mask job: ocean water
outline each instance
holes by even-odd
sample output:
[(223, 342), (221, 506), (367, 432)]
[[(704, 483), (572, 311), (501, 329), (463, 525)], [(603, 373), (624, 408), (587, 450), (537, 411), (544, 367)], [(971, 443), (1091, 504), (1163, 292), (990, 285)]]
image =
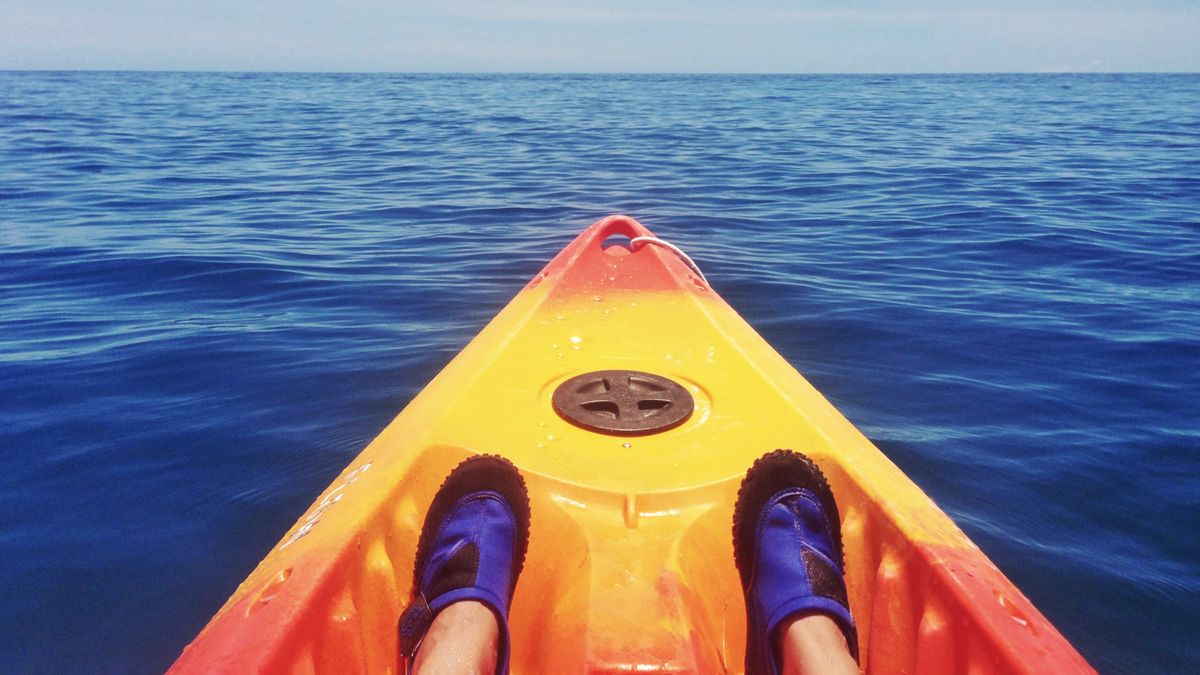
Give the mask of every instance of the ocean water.
[(1097, 668), (1107, 672), (1196, 672), (1200, 665), (1200, 75), (902, 76), (465, 76), (0, 72), (0, 599), (0, 672), (154, 672), (163, 670), (330, 480), (559, 248), (599, 216), (626, 212), (691, 253), (723, 296), (945, 509)]

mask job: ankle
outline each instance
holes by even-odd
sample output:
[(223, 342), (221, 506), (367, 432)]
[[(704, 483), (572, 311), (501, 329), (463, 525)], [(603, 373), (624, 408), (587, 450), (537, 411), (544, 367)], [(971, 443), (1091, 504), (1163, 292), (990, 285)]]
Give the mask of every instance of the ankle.
[(859, 673), (859, 668), (850, 654), (844, 633), (835, 620), (822, 614), (806, 614), (787, 619), (778, 628), (777, 645), (783, 675), (792, 675), (816, 673), (846, 675)]
[(446, 607), (434, 618), (415, 656), (413, 673), (464, 674), (482, 673), (490, 675), (495, 672), (500, 637), (498, 621), (494, 612), (483, 603), (467, 600), (454, 603)]

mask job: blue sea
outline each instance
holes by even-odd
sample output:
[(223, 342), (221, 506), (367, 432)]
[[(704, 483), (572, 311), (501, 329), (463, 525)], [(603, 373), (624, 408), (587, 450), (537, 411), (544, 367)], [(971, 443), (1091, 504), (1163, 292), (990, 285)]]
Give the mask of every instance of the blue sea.
[(534, 76), (0, 72), (0, 672), (154, 672), (164, 670), (319, 492), (552, 255), (588, 224), (609, 213), (629, 213), (693, 255), (719, 293), (944, 508), (1099, 670), (1112, 673), (1197, 672), (1200, 658), (1200, 75), (746, 76)]

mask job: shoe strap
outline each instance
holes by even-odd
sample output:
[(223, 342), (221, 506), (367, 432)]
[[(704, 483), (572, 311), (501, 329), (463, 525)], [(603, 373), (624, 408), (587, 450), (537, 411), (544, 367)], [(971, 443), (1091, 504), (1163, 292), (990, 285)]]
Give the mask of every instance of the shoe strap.
[(408, 665), (406, 672), (411, 672), (412, 664), (416, 652), (433, 621), (434, 613), (430, 607), (423, 593), (418, 592), (411, 603), (401, 615), (399, 623), (399, 651), (406, 661)]

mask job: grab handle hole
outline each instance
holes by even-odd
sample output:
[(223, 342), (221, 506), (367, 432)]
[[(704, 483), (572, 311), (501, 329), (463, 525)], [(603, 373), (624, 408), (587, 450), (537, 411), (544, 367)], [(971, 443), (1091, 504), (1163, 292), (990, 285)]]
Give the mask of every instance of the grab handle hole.
[(601, 250), (609, 255), (620, 256), (627, 255), (632, 252), (631, 237), (621, 234), (610, 234), (601, 244)]

